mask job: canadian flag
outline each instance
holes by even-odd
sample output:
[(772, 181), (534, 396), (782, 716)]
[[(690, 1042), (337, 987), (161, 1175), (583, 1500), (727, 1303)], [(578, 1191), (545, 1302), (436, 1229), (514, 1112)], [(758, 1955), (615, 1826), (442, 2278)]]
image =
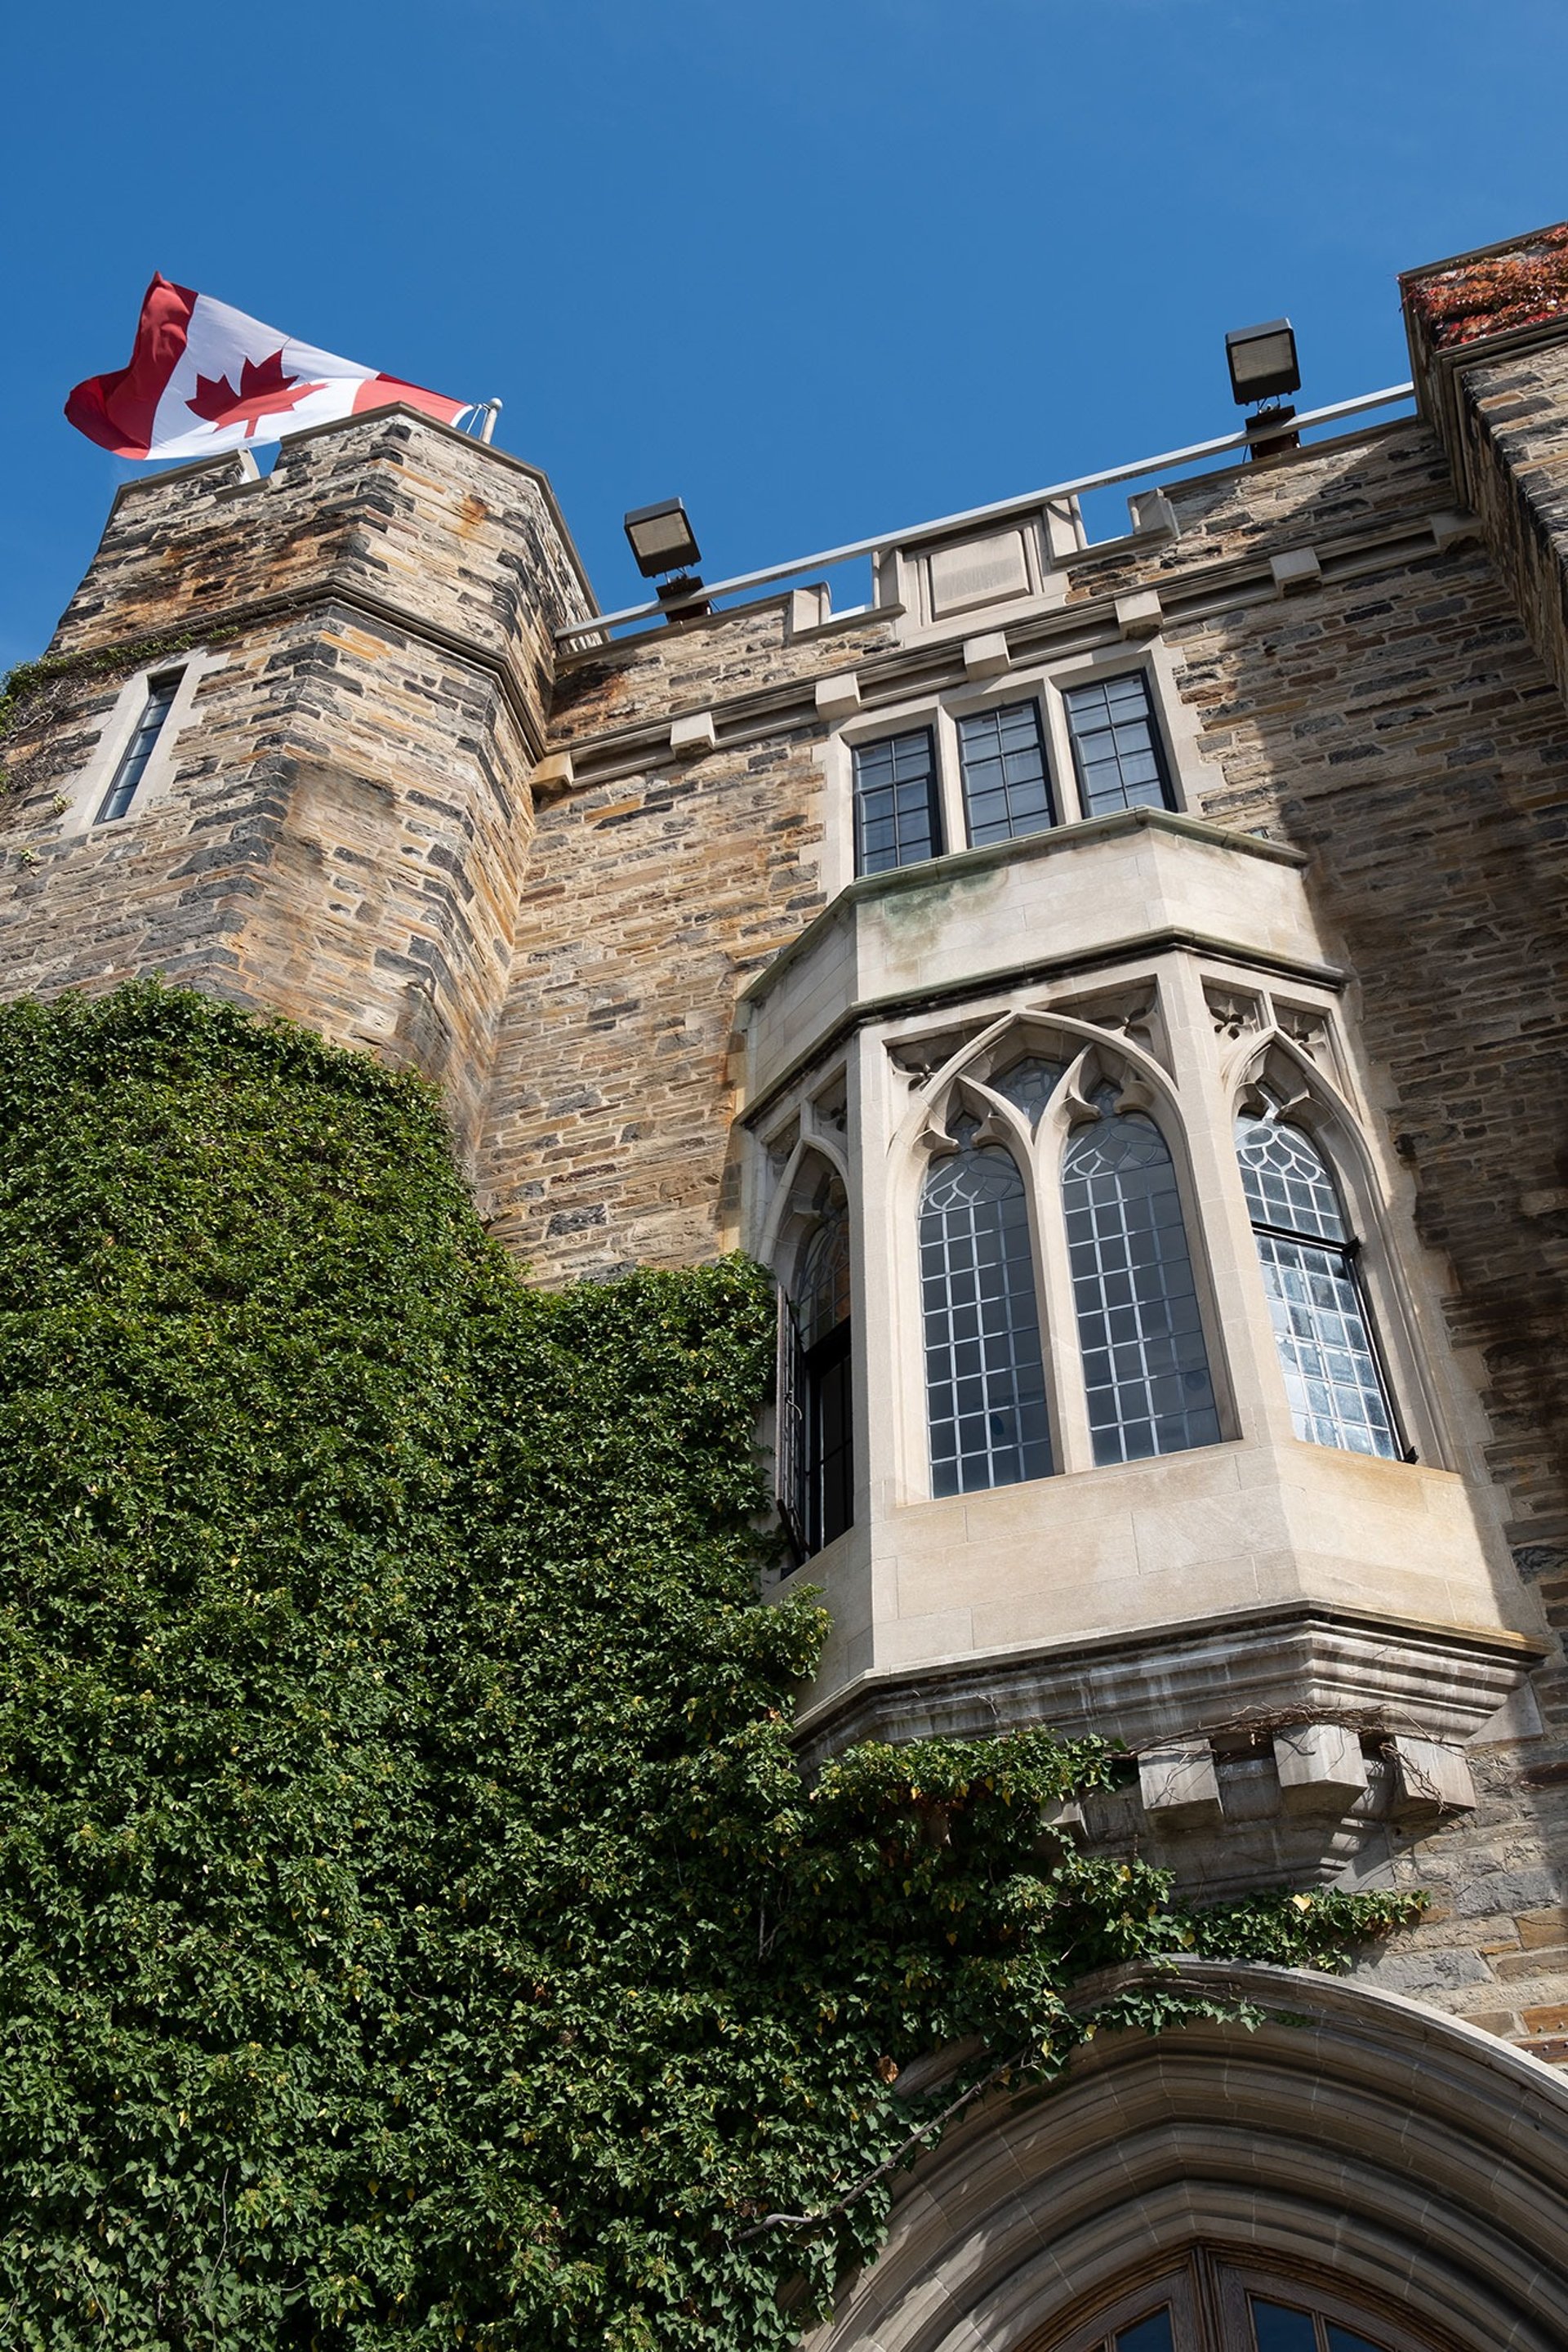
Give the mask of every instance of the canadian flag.
[(89, 438), (124, 457), (182, 459), (262, 443), (356, 413), (404, 402), (450, 425), (474, 404), (453, 400), (303, 343), (228, 306), (155, 276), (144, 298), (131, 362), (122, 370), (89, 379), (73, 389), (65, 404), (66, 418)]

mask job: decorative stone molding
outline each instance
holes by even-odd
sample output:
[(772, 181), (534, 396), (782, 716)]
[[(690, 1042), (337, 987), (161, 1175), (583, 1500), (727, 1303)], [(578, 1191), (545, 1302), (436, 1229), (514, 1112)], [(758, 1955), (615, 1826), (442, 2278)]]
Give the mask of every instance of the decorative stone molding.
[[(1320, 2273), (1426, 2339), (1465, 2352), (1557, 2352), (1568, 2294), (1568, 2081), (1478, 2029), (1366, 1984), (1284, 1969), (1186, 1961), (1175, 1972), (1180, 1985), (1261, 2011), (1258, 2029), (1198, 2021), (1160, 2037), (1102, 2033), (1076, 2055), (1062, 2085), (984, 2101), (900, 2182), (881, 2256), (845, 2282), (833, 2317), (805, 2338), (804, 2352), (1041, 2352), (1077, 2317), (1115, 2290), (1131, 2264), (1178, 2259), (1195, 2244), (1243, 2248), (1251, 2261)], [(1103, 2000), (1134, 1976), (1117, 1970), (1080, 1987), (1074, 2006)]]
[(816, 709), (820, 716), (830, 722), (849, 717), (861, 709), (861, 691), (858, 675), (854, 671), (834, 675), (817, 681), (815, 691)]
[(1320, 559), (1315, 550), (1309, 548), (1287, 551), (1270, 558), (1270, 570), (1277, 593), (1285, 596), (1320, 586), (1322, 577)]
[(1157, 634), (1163, 622), (1163, 609), (1158, 590), (1145, 589), (1118, 596), (1115, 600), (1115, 616), (1120, 635), (1125, 639), (1139, 640)]
[(1273, 1736), (1272, 1749), (1285, 1811), (1294, 1813), (1344, 1813), (1368, 1789), (1368, 1773), (1359, 1738), (1346, 1726), (1335, 1723), (1306, 1723), (1284, 1728)]
[(972, 682), (979, 682), (1005, 673), (1012, 665), (1006, 636), (1000, 631), (967, 639), (962, 650), (965, 677)]
[(669, 732), (669, 750), (675, 758), (684, 760), (699, 757), (716, 747), (717, 734), (713, 713), (710, 709), (677, 719), (671, 725)]
[(978, 1655), (915, 1671), (864, 1674), (799, 1719), (798, 1743), (807, 1769), (855, 1740), (973, 1736), (1045, 1721), (1066, 1736), (1112, 1731), (1136, 1751), (1226, 1728), (1330, 1722), (1459, 1746), (1485, 1723), (1543, 1654), (1541, 1645), (1518, 1634), (1409, 1623), (1377, 1613), (1296, 1601), (1051, 1648)]
[(1141, 1798), (1146, 1812), (1170, 1829), (1188, 1829), (1219, 1825), (1223, 1815), (1214, 1757), (1207, 1744), (1186, 1743), (1146, 1749), (1138, 1759)]

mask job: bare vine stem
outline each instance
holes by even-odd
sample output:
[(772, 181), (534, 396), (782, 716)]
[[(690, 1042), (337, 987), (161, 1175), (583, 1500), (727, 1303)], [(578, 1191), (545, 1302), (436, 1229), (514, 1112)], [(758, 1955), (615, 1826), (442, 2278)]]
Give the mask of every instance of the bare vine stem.
[(855, 2183), (836, 2203), (812, 2214), (769, 2214), (740, 2233), (740, 2242), (749, 2242), (773, 2229), (798, 2231), (819, 2229), (838, 2219), (872, 2188), (895, 2170), (915, 2147), (1003, 2077), (1024, 2064), (1029, 2054), (1028, 2045), (1005, 2059), (987, 2074), (912, 2133), (890, 2156)]

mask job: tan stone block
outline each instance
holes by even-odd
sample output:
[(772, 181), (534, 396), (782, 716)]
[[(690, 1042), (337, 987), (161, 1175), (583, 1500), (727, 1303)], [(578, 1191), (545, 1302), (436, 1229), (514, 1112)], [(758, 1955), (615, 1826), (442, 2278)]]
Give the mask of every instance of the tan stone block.
[(1503, 1980), (1537, 1979), (1546, 1979), (1562, 1975), (1568, 1975), (1568, 1945), (1501, 1958), (1493, 1963), (1495, 1976)]
[(1568, 1945), (1568, 1908), (1560, 1907), (1520, 1914), (1516, 1922), (1520, 1943), (1527, 1949), (1539, 1949)]

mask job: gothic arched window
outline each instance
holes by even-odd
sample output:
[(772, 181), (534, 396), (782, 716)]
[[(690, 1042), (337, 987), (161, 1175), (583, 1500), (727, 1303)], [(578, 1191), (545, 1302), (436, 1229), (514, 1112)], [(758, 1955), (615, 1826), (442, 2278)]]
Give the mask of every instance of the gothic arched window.
[(920, 1247), (932, 1492), (945, 1496), (1045, 1476), (1052, 1468), (1034, 1261), (1023, 1176), (1008, 1150), (975, 1142), (979, 1123), (965, 1116), (952, 1129), (958, 1150), (935, 1160), (925, 1177), (920, 1209)]
[(1115, 1112), (1116, 1089), (1106, 1087), (1094, 1097), (1102, 1116), (1075, 1133), (1065, 1156), (1062, 1190), (1094, 1461), (1100, 1465), (1217, 1443), (1221, 1433), (1177, 1184), (1169, 1150), (1155, 1124), (1140, 1111)]
[(1347, 1227), (1333, 1177), (1316, 1146), (1302, 1129), (1279, 1122), (1279, 1104), (1265, 1094), (1265, 1115), (1243, 1114), (1237, 1121), (1237, 1149), (1296, 1434), (1305, 1441), (1394, 1459), (1400, 1454), (1389, 1399), (1374, 1348), (1355, 1269), (1356, 1244)]
[(853, 1524), (852, 1370), (850, 1345), (850, 1267), (847, 1205), (841, 1184), (832, 1179), (814, 1221), (800, 1244), (788, 1296), (790, 1327), (780, 1400), (783, 1501), (792, 1537), (802, 1554), (815, 1554)]

